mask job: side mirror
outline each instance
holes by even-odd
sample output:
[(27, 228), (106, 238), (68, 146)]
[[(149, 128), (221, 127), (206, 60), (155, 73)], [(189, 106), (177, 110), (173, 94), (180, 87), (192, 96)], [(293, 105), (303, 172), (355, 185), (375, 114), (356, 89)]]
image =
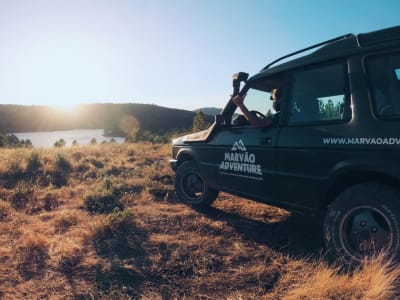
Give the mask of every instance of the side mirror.
[(240, 86), (241, 82), (246, 82), (249, 76), (249, 74), (244, 72), (241, 72), (233, 74), (232, 78), (233, 90), (233, 96), (234, 96), (238, 95), (240, 90)]
[(236, 80), (240, 82), (247, 81), (249, 74), (244, 72), (241, 72), (233, 74), (233, 80)]
[(219, 114), (218, 114), (216, 115), (215, 116), (215, 123), (218, 125), (224, 125), (225, 121), (225, 117), (223, 115)]

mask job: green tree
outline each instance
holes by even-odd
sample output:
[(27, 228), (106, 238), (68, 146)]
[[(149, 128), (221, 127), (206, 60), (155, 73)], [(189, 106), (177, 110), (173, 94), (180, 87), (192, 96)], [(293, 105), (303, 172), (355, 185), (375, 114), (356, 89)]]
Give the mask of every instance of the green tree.
[(54, 147), (61, 148), (62, 148), (66, 145), (66, 141), (62, 138), (60, 139), (54, 143)]
[(195, 117), (194, 117), (192, 129), (193, 132), (199, 131), (207, 129), (209, 125), (206, 121), (205, 118), (204, 114), (201, 110), (197, 112)]
[(38, 152), (31, 152), (30, 156), (27, 159), (26, 172), (31, 175), (36, 174), (37, 174), (40, 172), (42, 165), (42, 163)]
[(26, 139), (25, 142), (25, 147), (28, 148), (32, 148), (33, 146), (33, 145), (30, 139)]
[(8, 145), (15, 147), (17, 147), (21, 145), (20, 141), (16, 135), (14, 134), (10, 134), (6, 135), (8, 141)]
[(0, 147), (3, 147), (7, 145), (7, 137), (5, 135), (1, 134), (0, 135)]
[(339, 102), (335, 104), (331, 99), (327, 99), (329, 100), (326, 102), (319, 100), (319, 112), (323, 119), (327, 120), (340, 119), (341, 117), (342, 108), (340, 107), (344, 104)]

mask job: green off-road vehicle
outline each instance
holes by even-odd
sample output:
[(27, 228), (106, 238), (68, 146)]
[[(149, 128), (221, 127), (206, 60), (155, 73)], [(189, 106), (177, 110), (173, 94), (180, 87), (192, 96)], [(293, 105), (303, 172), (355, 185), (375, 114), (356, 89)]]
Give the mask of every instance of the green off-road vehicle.
[[(175, 182), (176, 193), (183, 202), (200, 207), (208, 206), (215, 200), (219, 190), (297, 212), (324, 217), (324, 237), (328, 250), (350, 261), (360, 261), (364, 256), (384, 252), (393, 257), (399, 257), (400, 251), (400, 26), (358, 35), (349, 34), (307, 48), (285, 56), (273, 62), (251, 77), (244, 73), (234, 74), (234, 95), (247, 93), (245, 105), (260, 118), (270, 117), (274, 114), (269, 99), (272, 89), (278, 88), (282, 95), (281, 108), (278, 122), (267, 128), (252, 127), (245, 122), (237, 122), (241, 113), (231, 99), (215, 120), (214, 124), (207, 130), (178, 138), (173, 141), (173, 158), (170, 162), (172, 169), (176, 171)], [(276, 62), (306, 51), (301, 57), (280, 64)]]

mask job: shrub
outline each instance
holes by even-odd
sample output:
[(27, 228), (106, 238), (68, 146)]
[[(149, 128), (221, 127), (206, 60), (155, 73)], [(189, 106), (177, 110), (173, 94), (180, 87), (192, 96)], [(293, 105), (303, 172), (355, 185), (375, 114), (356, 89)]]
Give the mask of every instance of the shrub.
[(93, 158), (89, 161), (97, 168), (103, 168), (104, 166), (104, 164), (100, 161), (94, 158)]
[(46, 260), (49, 258), (48, 251), (49, 242), (43, 235), (30, 233), (25, 235), (21, 238), (21, 242), (17, 252), (18, 260), (19, 262), (17, 268), (22, 277), (26, 279), (30, 279), (37, 275), (40, 275), (45, 270)]
[(51, 211), (55, 209), (58, 205), (57, 199), (50, 193), (47, 193), (43, 201), (44, 201), (44, 209), (47, 211)]
[(109, 191), (105, 192), (107, 193), (100, 193), (93, 195), (89, 195), (85, 196), (84, 202), (84, 206), (86, 210), (90, 213), (110, 213), (116, 209), (119, 210), (123, 210), (124, 208), (123, 204), (122, 204), (118, 198)]
[(28, 183), (24, 181), (18, 184), (15, 189), (15, 193), (13, 195), (11, 199), (11, 203), (12, 207), (18, 210), (23, 209), (26, 207), (29, 202), (33, 202), (34, 201), (33, 196), (34, 190), (32, 186)]
[(134, 194), (143, 192), (144, 186), (140, 184), (129, 185), (125, 184), (118, 184), (114, 186), (113, 187), (113, 194), (118, 196), (119, 195)]
[(147, 192), (157, 198), (163, 198), (174, 191), (174, 188), (171, 186), (158, 181), (150, 181), (147, 187)]
[(132, 157), (136, 154), (135, 153), (134, 149), (130, 148), (131, 149), (128, 149), (127, 155)]
[(63, 233), (67, 231), (71, 226), (76, 226), (78, 223), (78, 218), (76, 214), (67, 211), (63, 211), (60, 215), (55, 218), (55, 232), (58, 233)]
[(66, 156), (60, 153), (58, 153), (56, 157), (55, 165), (55, 169), (58, 171), (64, 172), (67, 173), (71, 171), (72, 169), (72, 165), (70, 161), (66, 158)]
[(6, 175), (9, 179), (13, 179), (18, 180), (23, 178), (24, 176), (24, 172), (19, 162), (15, 161), (11, 161)]
[(132, 210), (126, 210), (124, 211), (119, 211), (115, 212), (110, 215), (104, 220), (98, 224), (94, 229), (94, 242), (97, 252), (101, 254), (112, 252), (119, 254), (123, 254), (125, 251), (129, 251), (130, 246), (128, 241), (130, 236), (135, 232), (134, 215)]
[(81, 160), (84, 155), (82, 152), (75, 152), (72, 154), (72, 158), (76, 161), (77, 161)]
[(102, 223), (100, 227), (97, 228), (96, 235), (97, 238), (104, 239), (111, 236), (121, 236), (121, 237), (129, 235), (134, 224), (134, 212), (130, 209), (123, 211), (116, 211), (109, 215), (105, 222)]
[(64, 186), (68, 184), (68, 176), (72, 169), (72, 165), (70, 161), (68, 160), (64, 154), (58, 153), (56, 157), (54, 168), (54, 170), (51, 174), (51, 182), (54, 186), (59, 187)]
[(33, 145), (30, 139), (26, 139), (25, 142), (25, 147), (28, 148), (33, 148)]
[(64, 186), (68, 184), (68, 174), (65, 173), (61, 171), (55, 170), (57, 171), (52, 172), (51, 178), (51, 182), (54, 186), (59, 188), (60, 187)]
[(123, 166), (119, 167), (118, 167), (114, 165), (109, 169), (105, 170), (105, 174), (108, 175), (109, 178), (112, 174), (114, 176), (119, 176), (123, 172), (124, 168)]
[(104, 188), (108, 191), (110, 191), (111, 190), (113, 185), (112, 178), (113, 177), (107, 176), (104, 179)]
[(26, 171), (28, 175), (35, 175), (39, 173), (42, 166), (42, 162), (41, 164), (39, 153), (33, 151), (27, 160), (27, 162)]
[(72, 273), (82, 260), (84, 256), (84, 254), (80, 245), (79, 245), (75, 242), (71, 240), (67, 240), (63, 242), (63, 243), (58, 261), (58, 266), (60, 271), (69, 277), (73, 275)]

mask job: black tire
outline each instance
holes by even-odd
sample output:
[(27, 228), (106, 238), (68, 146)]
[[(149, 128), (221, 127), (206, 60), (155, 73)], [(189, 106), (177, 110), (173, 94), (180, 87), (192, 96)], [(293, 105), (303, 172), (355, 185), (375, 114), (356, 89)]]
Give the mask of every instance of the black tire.
[(196, 164), (194, 161), (186, 161), (181, 164), (178, 168), (176, 172), (175, 179), (175, 189), (178, 196), (180, 200), (187, 204), (200, 208), (205, 208), (211, 205), (218, 195), (218, 191), (210, 187), (206, 182), (200, 173)]
[(381, 253), (385, 253), (388, 258), (398, 258), (400, 246), (400, 193), (392, 187), (377, 183), (364, 183), (349, 188), (340, 194), (331, 205), (325, 217), (324, 230), (325, 245), (330, 253), (339, 258), (343, 258), (348, 263), (353, 264), (357, 264), (367, 257), (373, 257)]

